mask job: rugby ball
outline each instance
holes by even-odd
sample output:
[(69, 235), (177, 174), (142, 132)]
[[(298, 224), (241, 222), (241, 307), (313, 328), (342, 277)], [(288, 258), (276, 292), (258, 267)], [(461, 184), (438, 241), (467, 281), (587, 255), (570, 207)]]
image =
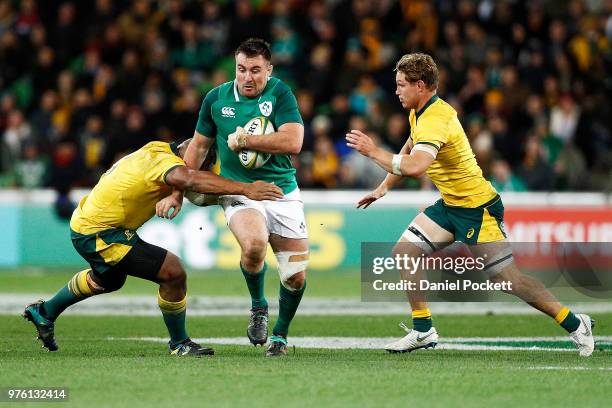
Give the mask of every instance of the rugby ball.
[[(264, 165), (270, 158), (272, 154), (248, 150), (243, 150), (238, 153), (240, 162), (246, 169), (256, 169)], [(275, 130), (273, 125), (267, 117), (259, 116), (248, 121), (244, 126), (245, 132), (249, 135), (262, 135), (274, 133)]]
[(195, 205), (203, 207), (213, 205), (218, 205), (218, 195), (208, 194), (204, 194), (196, 192), (190, 190), (186, 190), (184, 195), (186, 199)]

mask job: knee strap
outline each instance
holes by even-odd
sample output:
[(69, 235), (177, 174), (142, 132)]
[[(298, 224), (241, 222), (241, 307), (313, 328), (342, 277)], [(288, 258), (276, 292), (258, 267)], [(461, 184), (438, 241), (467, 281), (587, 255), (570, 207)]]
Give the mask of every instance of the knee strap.
[(285, 283), (293, 276), (298, 273), (306, 270), (309, 262), (309, 252), (307, 251), (302, 252), (288, 251), (275, 252), (278, 263), (278, 270), (281, 282), (286, 288)]
[(504, 268), (511, 264), (514, 260), (511, 248), (508, 248), (503, 250), (492, 256), (484, 267), (484, 271), (487, 275), (492, 277), (497, 275), (502, 272)]
[(402, 235), (403, 238), (419, 247), (425, 255), (429, 255), (434, 252), (438, 249), (434, 243), (430, 239), (428, 235), (415, 223), (411, 223)]

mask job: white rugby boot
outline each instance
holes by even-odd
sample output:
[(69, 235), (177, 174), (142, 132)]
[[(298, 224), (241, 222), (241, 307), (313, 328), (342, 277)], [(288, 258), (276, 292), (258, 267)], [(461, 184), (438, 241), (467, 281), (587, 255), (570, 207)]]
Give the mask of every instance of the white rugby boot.
[(573, 332), (569, 334), (570, 338), (579, 350), (579, 355), (583, 357), (588, 357), (594, 352), (594, 341), (593, 332), (594, 322), (587, 314), (576, 314), (576, 316), (580, 321), (580, 326)]
[(435, 348), (439, 337), (435, 328), (433, 326), (428, 332), (421, 332), (408, 328), (404, 323), (400, 323), (400, 327), (406, 331), (407, 335), (400, 339), (384, 346), (384, 349), (392, 353), (399, 353), (410, 352), (414, 350), (421, 349)]

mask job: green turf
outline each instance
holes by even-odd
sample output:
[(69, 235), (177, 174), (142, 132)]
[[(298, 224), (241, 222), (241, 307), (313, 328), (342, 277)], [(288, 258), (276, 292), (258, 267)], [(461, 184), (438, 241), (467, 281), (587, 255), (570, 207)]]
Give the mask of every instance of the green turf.
[[(379, 350), (345, 350), (299, 349), (282, 360), (263, 359), (261, 348), (238, 346), (215, 346), (216, 354), (213, 358), (195, 359), (176, 359), (165, 355), (164, 344), (139, 341), (108, 340), (109, 337), (166, 336), (161, 318), (152, 317), (64, 316), (58, 321), (57, 334), (61, 350), (56, 353), (45, 353), (34, 340), (33, 327), (18, 317), (0, 315), (0, 363), (1, 369), (0, 386), (48, 386), (69, 388), (70, 401), (58, 406), (110, 406), (115, 407), (188, 406), (306, 406), (310, 407), (335, 406), (391, 406), (424, 405), (429, 407), (448, 406), (544, 407), (575, 406), (585, 407), (606, 405), (612, 397), (611, 372), (601, 368), (612, 368), (612, 353), (598, 351), (589, 359), (579, 358), (577, 353), (534, 351), (472, 351), (438, 350), (391, 356)], [(559, 336), (565, 333), (549, 319), (541, 316), (435, 316), (434, 324), (445, 337), (531, 336)], [(333, 316), (317, 317), (297, 317), (291, 333), (295, 336), (400, 336), (396, 316)], [(198, 317), (187, 320), (193, 337), (244, 336), (245, 317)], [(612, 314), (592, 315), (597, 321), (597, 335), (612, 335)], [(552, 370), (548, 371), (529, 370), (532, 366), (583, 367), (583, 371)]]
[[(6, 293), (32, 293), (51, 294), (66, 284), (78, 269), (68, 270), (64, 268), (26, 268), (22, 269), (0, 269), (0, 289)], [(238, 269), (223, 271), (188, 271), (188, 289), (190, 295), (223, 296), (247, 296), (248, 292), (242, 273)], [(341, 269), (333, 271), (308, 271), (308, 296), (315, 297), (359, 297), (361, 292), (359, 275), (357, 271), (349, 269)], [(129, 278), (126, 284), (121, 290), (121, 294), (153, 294), (155, 290), (152, 283), (136, 278)], [(269, 270), (266, 275), (266, 295), (272, 297), (278, 297), (279, 282), (278, 273), (274, 270)]]

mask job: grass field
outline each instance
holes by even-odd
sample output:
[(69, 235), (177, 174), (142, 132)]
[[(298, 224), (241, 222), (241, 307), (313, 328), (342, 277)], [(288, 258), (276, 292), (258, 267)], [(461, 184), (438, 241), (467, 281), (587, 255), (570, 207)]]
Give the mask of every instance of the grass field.
[[(70, 270), (62, 269), (36, 268), (27, 269), (0, 269), (0, 293), (52, 293), (64, 285), (79, 269)], [(315, 271), (309, 272), (308, 283), (308, 296), (323, 297), (351, 297), (358, 298), (360, 294), (360, 282), (358, 272), (348, 269), (341, 269), (332, 271)], [(244, 296), (248, 294), (242, 275), (239, 271), (214, 271), (204, 273), (196, 272), (188, 273), (188, 290), (190, 295), (224, 296), (239, 295)], [(151, 283), (140, 279), (129, 277), (125, 285), (121, 290), (121, 294), (148, 294), (155, 293), (155, 286)], [(266, 274), (266, 296), (277, 296), (279, 285), (277, 272), (272, 270)]]
[[(314, 344), (292, 348), (286, 359), (264, 359), (262, 348), (229, 343), (244, 343), (247, 316), (188, 316), (189, 334), (196, 339), (203, 338), (216, 349), (215, 357), (196, 359), (172, 358), (166, 354), (166, 331), (160, 316), (94, 316), (64, 315), (58, 321), (56, 330), (60, 351), (51, 354), (40, 348), (31, 325), (14, 314), (0, 317), (0, 387), (68, 387), (69, 401), (51, 405), (82, 407), (223, 406), (306, 406), (310, 407), (345, 406), (404, 406), (416, 404), (430, 406), (560, 407), (564, 406), (599, 407), (608, 405), (612, 398), (612, 313), (592, 314), (597, 323), (598, 348), (591, 358), (580, 358), (561, 329), (551, 319), (537, 315), (435, 315), (434, 323), (441, 336), (439, 349), (393, 355), (376, 348), (331, 348), (330, 341), (352, 340), (367, 347), (368, 342), (402, 337), (403, 332), (396, 326), (403, 316), (381, 315), (348, 316), (343, 315), (299, 316), (299, 311), (290, 332), (290, 343), (306, 344), (309, 337), (318, 337)], [(0, 273), (0, 292), (5, 293), (51, 293), (71, 276), (71, 272), (41, 273), (31, 270)], [(322, 298), (333, 295), (353, 298), (359, 296), (359, 282), (356, 273), (342, 271), (337, 275), (321, 273), (311, 275), (308, 295)], [(219, 274), (191, 274), (190, 294), (246, 295), (240, 276)], [(132, 280), (122, 293), (150, 295), (152, 285)], [(276, 293), (276, 277), (271, 272), (268, 290), (273, 297)], [(40, 405), (19, 402), (19, 407)]]

